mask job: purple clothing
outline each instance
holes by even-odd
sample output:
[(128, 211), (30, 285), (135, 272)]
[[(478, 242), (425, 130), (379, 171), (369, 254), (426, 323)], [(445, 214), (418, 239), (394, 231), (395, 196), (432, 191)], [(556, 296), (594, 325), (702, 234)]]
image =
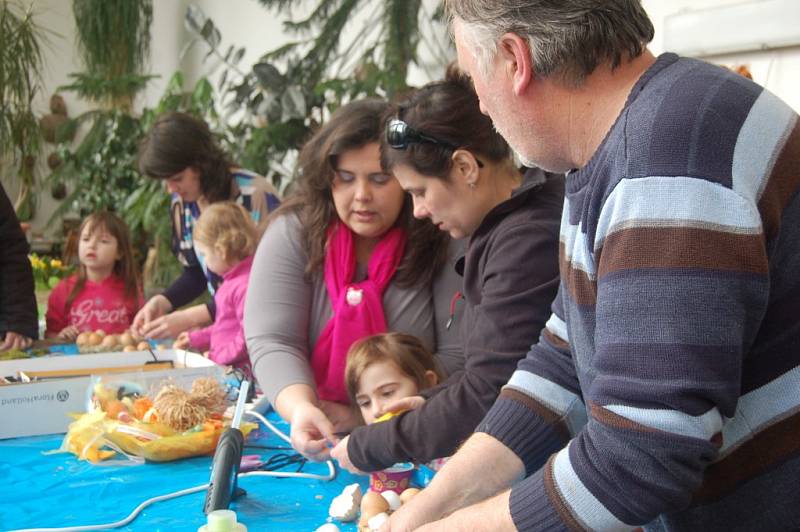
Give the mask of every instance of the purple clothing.
[(216, 317), (214, 322), (211, 326), (188, 333), (191, 347), (202, 349), (210, 347), (208, 358), (220, 365), (231, 365), (244, 371), (249, 379), (253, 377), (244, 337), (243, 327), (244, 305), (253, 258), (251, 255), (222, 276), (223, 281), (215, 293)]

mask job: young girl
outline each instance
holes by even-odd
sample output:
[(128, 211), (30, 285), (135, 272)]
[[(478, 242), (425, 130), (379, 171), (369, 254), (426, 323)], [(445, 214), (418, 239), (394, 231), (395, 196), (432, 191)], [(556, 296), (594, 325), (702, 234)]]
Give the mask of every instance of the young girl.
[(176, 348), (194, 348), (208, 351), (207, 357), (220, 365), (231, 365), (243, 370), (248, 378), (253, 378), (242, 327), (245, 297), (258, 236), (256, 227), (246, 210), (234, 202), (221, 202), (210, 205), (198, 218), (194, 231), (194, 243), (199, 259), (205, 263), (207, 269), (221, 276), (223, 281), (215, 293), (216, 315), (214, 323), (209, 327), (180, 334), (175, 343)]
[(142, 298), (128, 228), (120, 218), (110, 212), (100, 211), (87, 216), (79, 230), (78, 256), (80, 265), (78, 273), (63, 280), (55, 287), (49, 297), (46, 318), (46, 337), (74, 342), (80, 332), (100, 329), (110, 334), (120, 333), (128, 329), (142, 302)]
[(418, 396), (420, 391), (434, 386), (442, 379), (432, 354), (416, 337), (403, 333), (392, 332), (369, 336), (354, 343), (348, 352), (345, 373), (345, 383), (352, 404), (357, 406), (365, 422), (369, 425), (388, 413), (392, 413), (386, 408), (403, 400), (404, 410), (413, 405), (419, 406), (423, 401), (416, 402), (410, 399)]

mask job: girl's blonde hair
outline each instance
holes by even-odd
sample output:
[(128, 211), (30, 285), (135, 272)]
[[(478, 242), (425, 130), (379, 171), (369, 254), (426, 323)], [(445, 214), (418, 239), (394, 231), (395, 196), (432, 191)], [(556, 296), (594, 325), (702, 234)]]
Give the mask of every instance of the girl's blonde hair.
[(373, 363), (390, 360), (405, 374), (414, 380), (420, 390), (428, 387), (426, 376), (426, 371), (433, 371), (440, 382), (443, 377), (435, 362), (433, 355), (415, 336), (403, 333), (393, 332), (388, 332), (365, 337), (353, 343), (348, 352), (345, 373), (345, 384), (352, 404), (356, 404), (355, 399), (361, 374)]
[[(135, 302), (138, 309), (139, 303), (139, 278), (134, 256), (132, 244), (129, 230), (125, 222), (113, 213), (106, 211), (98, 211), (91, 214), (84, 219), (78, 231), (78, 241), (85, 230), (91, 234), (98, 230), (105, 231), (116, 240), (120, 258), (116, 260), (113, 269), (113, 275), (124, 281), (126, 298)], [(77, 296), (83, 290), (87, 277), (85, 265), (79, 266), (77, 282), (68, 296), (66, 302), (66, 308), (69, 309)], [(77, 245), (74, 252), (77, 252)]]
[(221, 252), (227, 261), (240, 261), (254, 254), (258, 241), (258, 231), (255, 224), (247, 211), (241, 206), (233, 202), (226, 201), (214, 203), (205, 209), (197, 220), (193, 233), (193, 239), (207, 246), (212, 247)]

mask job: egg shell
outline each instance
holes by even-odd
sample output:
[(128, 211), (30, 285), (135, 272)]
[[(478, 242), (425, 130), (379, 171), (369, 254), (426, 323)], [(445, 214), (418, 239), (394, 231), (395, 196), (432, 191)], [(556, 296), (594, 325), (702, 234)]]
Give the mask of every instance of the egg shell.
[(102, 338), (106, 336), (106, 332), (104, 330), (100, 329), (99, 329), (95, 331), (95, 335), (96, 334)]
[(368, 491), (363, 497), (361, 503), (361, 521), (365, 521), (380, 513), (387, 512), (389, 509), (389, 504), (381, 494), (373, 491)]
[(132, 352), (137, 351), (137, 350), (136, 346), (132, 345), (127, 345), (123, 347), (123, 352)]
[(355, 483), (347, 486), (343, 489), (342, 493), (333, 499), (329, 508), (329, 515), (333, 518), (343, 522), (354, 521), (358, 515), (359, 506), (362, 499), (362, 493), (359, 485)]
[(415, 496), (420, 493), (421, 490), (417, 488), (408, 488), (400, 494), (400, 500), (402, 504), (406, 504)]
[(136, 347), (137, 350), (147, 350), (150, 348), (150, 344), (149, 343), (145, 341), (140, 341)]
[(325, 523), (316, 529), (315, 532), (340, 532), (340, 530), (338, 526), (332, 523)]
[(87, 345), (92, 346), (96, 346), (100, 345), (103, 339), (104, 338), (95, 333), (90, 333), (87, 339)]
[(89, 336), (92, 333), (86, 332), (82, 332), (77, 336), (76, 340), (76, 344), (80, 346), (83, 345), (87, 344)]
[(119, 344), (123, 346), (135, 346), (136, 343), (133, 337), (130, 333), (126, 331), (119, 336)]
[(382, 492), (381, 491), (381, 496), (386, 500), (389, 505), (389, 510), (394, 511), (396, 510), (401, 506), (402, 502), (400, 497), (395, 491), (391, 490), (387, 490)]
[(389, 519), (389, 516), (385, 511), (374, 516), (368, 520), (367, 524), (369, 531), (378, 531), (385, 522)]

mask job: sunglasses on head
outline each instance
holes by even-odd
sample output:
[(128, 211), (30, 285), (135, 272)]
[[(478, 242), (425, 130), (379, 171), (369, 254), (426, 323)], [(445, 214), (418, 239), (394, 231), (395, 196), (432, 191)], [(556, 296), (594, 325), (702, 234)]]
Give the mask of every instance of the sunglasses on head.
[(386, 138), (388, 145), (395, 149), (402, 150), (407, 149), (410, 144), (429, 143), (440, 145), (455, 151), (458, 147), (449, 143), (424, 134), (414, 129), (401, 119), (391, 119), (387, 125), (386, 130)]
[[(390, 147), (399, 150), (406, 150), (410, 144), (429, 143), (440, 145), (454, 151), (460, 147), (424, 134), (414, 129), (400, 119), (391, 119), (387, 125), (386, 130), (386, 140)], [(484, 166), (481, 160), (476, 157), (476, 162), (481, 169)]]

